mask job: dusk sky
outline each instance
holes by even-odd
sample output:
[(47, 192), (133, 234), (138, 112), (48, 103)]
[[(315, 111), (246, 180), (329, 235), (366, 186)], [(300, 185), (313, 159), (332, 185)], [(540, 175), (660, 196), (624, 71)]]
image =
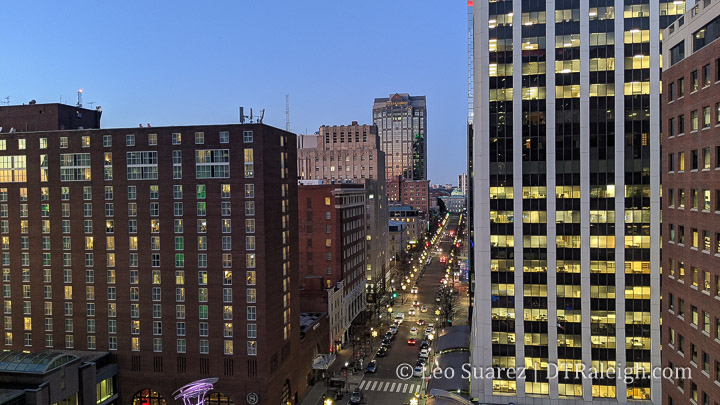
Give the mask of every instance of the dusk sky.
[(11, 104), (60, 102), (76, 104), (78, 88), (84, 89), (84, 107), (103, 106), (103, 128), (170, 125), (238, 123), (238, 106), (252, 107), (256, 112), (265, 107), (265, 124), (285, 128), (285, 94), (290, 93), (292, 133), (313, 133), (323, 124), (371, 123), (372, 99), (399, 92), (428, 96), (428, 175), (432, 183), (457, 183), (457, 175), (466, 170), (467, 55), (467, 7), (465, 1), (396, 0), (330, 1), (183, 1), (64, 2), (44, 1), (3, 2), (3, 20), (0, 24), (0, 44), (3, 55), (0, 70), (0, 102), (9, 96)]

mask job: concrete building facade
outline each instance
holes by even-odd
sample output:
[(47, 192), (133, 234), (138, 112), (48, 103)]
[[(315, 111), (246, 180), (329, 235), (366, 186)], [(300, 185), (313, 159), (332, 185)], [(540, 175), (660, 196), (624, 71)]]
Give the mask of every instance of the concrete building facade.
[(352, 182), (365, 185), (366, 195), (366, 219), (367, 235), (366, 242), (366, 297), (369, 302), (374, 302), (377, 297), (385, 292), (385, 277), (389, 271), (389, 257), (387, 253), (388, 236), (387, 223), (388, 218), (385, 176), (385, 153), (381, 150), (377, 129), (374, 125), (360, 125), (355, 121), (347, 126), (322, 126), (316, 135), (299, 135), (298, 140), (298, 175), (301, 180), (322, 180), (327, 182), (340, 183)]
[[(661, 379), (586, 378), (571, 372), (583, 367), (633, 367), (648, 370), (660, 366), (660, 311), (658, 297), (660, 290), (660, 32), (684, 11), (685, 2), (669, 0), (619, 1), (542, 1), (503, 0), (491, 2), (474, 1), (474, 48), (472, 140), (474, 282), (472, 363), (479, 368), (527, 367), (525, 376), (502, 374), (495, 378), (471, 380), (471, 397), (481, 402), (554, 403), (614, 403), (635, 400), (661, 403)], [(556, 376), (550, 367), (561, 368)]]
[(691, 372), (691, 378), (663, 378), (663, 405), (688, 403), (713, 404), (720, 401), (720, 180), (718, 172), (720, 164), (720, 53), (720, 3), (705, 1), (691, 5), (691, 9), (663, 32), (662, 156), (663, 199), (662, 204), (663, 229), (662, 330), (662, 367), (687, 367)]

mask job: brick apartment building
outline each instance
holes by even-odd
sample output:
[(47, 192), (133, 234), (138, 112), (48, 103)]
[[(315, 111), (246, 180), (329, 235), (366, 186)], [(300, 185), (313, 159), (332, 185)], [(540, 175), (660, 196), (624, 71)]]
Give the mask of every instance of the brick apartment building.
[(298, 189), (299, 241), (300, 284), (301, 308), (302, 312), (328, 312), (329, 319), (330, 342), (334, 351), (350, 339), (350, 325), (355, 318), (366, 306), (364, 273), (365, 265), (365, 198), (366, 192), (363, 186), (358, 184), (321, 184), (321, 181), (307, 181), (317, 184), (301, 184)]
[[(0, 134), (0, 251), (3, 276), (3, 349), (35, 352), (47, 349), (109, 351), (117, 359), (119, 402), (130, 403), (142, 397), (164, 404), (177, 388), (200, 378), (218, 377), (212, 402), (244, 404), (247, 395), (254, 392), (262, 403), (296, 402), (304, 394), (313, 351), (300, 349), (297, 238), (296, 136), (262, 124), (75, 130), (57, 130), (38, 124), (39, 131)], [(7, 131), (9, 121), (16, 129), (29, 108), (48, 111), (53, 106), (35, 105), (2, 108), (0, 125)], [(76, 110), (85, 116), (89, 110)]]
[(389, 275), (389, 258), (387, 251), (389, 233), (387, 227), (388, 215), (385, 176), (385, 154), (380, 147), (380, 140), (377, 134), (377, 127), (373, 125), (361, 125), (354, 121), (350, 125), (330, 126), (324, 125), (320, 127), (318, 133), (313, 135), (299, 135), (298, 140), (298, 177), (304, 180), (321, 180), (334, 183), (350, 183), (364, 184), (366, 192), (366, 227), (367, 231), (366, 246), (366, 297), (369, 302), (374, 302), (376, 296), (382, 295), (385, 290), (386, 280)]
[(662, 114), (662, 216), (663, 220), (662, 335), (662, 366), (667, 367), (690, 367), (691, 379), (664, 378), (662, 384), (663, 404), (720, 404), (720, 171), (720, 59), (720, 1), (695, 3), (691, 10), (667, 28), (663, 33)]
[(400, 176), (387, 180), (388, 201), (395, 202), (410, 206), (419, 211), (422, 217), (427, 218), (430, 208), (429, 185), (429, 180), (408, 180)]

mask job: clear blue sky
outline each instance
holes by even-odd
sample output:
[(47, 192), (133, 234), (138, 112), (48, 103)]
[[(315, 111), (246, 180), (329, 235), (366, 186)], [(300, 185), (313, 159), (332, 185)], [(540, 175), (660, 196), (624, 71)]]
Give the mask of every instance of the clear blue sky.
[(433, 183), (456, 183), (458, 174), (465, 171), (467, 13), (466, 0), (269, 1), (265, 0), (173, 1), (102, 1), (94, 2), (41, 0), (4, 2), (0, 30), (0, 48), (3, 55), (0, 65), (0, 99), (9, 96), (13, 105), (36, 99), (38, 103), (57, 102), (75, 103), (77, 89), (84, 88), (84, 104), (95, 102), (103, 107), (102, 127), (132, 127), (150, 122), (153, 126), (232, 123), (238, 122), (238, 106), (266, 108), (265, 123), (285, 128), (285, 93), (291, 94), (291, 131), (313, 133), (322, 124), (370, 123), (373, 99), (398, 92), (427, 96), (429, 176)]

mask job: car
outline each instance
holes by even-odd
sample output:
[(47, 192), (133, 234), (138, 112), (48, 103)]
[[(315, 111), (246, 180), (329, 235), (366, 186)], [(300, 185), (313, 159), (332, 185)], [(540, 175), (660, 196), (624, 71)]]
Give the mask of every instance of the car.
[(430, 265), (431, 263), (431, 259), (427, 259), (426, 264), (426, 265)]
[(419, 358), (416, 364), (418, 366), (425, 366), (427, 362), (427, 359), (423, 358)]
[(435, 329), (434, 328), (434, 322), (433, 324), (432, 322), (427, 325), (429, 328)]
[(368, 363), (366, 371), (368, 373), (375, 373), (377, 370), (377, 361), (375, 360), (373, 360)]
[(416, 313), (415, 309), (410, 309), (408, 312), (408, 313), (410, 316), (414, 316)]
[(404, 314), (400, 313), (398, 313), (395, 318), (395, 323), (396, 321), (399, 325), (400, 324), (404, 321)]
[(436, 295), (435, 300), (436, 302), (440, 302), (441, 301), (441, 297), (438, 295)]
[(420, 309), (421, 314), (422, 313), (426, 313), (428, 312), (428, 308), (427, 305), (422, 305)]
[(350, 400), (350, 404), (359, 404), (362, 400), (363, 396), (362, 392), (360, 388), (356, 388), (351, 395)]
[(420, 305), (419, 300), (418, 302), (417, 300), (413, 302), (413, 306), (415, 307), (419, 307)]
[(385, 356), (387, 353), (387, 347), (385, 346), (381, 346), (378, 350), (376, 354), (377, 357), (385, 357)]
[(411, 290), (411, 294), (418, 294), (418, 287), (412, 287)]
[(424, 349), (429, 349), (429, 342), (427, 340), (423, 340), (421, 343), (421, 347), (420, 345), (421, 350)]
[(384, 340), (383, 338), (382, 345), (383, 345), (387, 347), (389, 347), (391, 344), (391, 340), (386, 338)]
[(394, 336), (394, 335), (391, 331), (387, 331), (385, 335), (384, 336), (385, 339), (391, 340)]
[(429, 356), (429, 349), (421, 349), (419, 356), (421, 358), (428, 358)]
[(410, 333), (414, 335), (417, 334), (418, 330), (417, 327), (413, 327), (410, 329)]
[(417, 321), (417, 325), (419, 326), (423, 326), (425, 323), (426, 322), (422, 319), (418, 319)]
[(396, 325), (392, 325), (391, 327), (390, 325), (389, 331), (393, 333), (394, 334), (396, 334), (398, 330), (398, 327)]
[(428, 325), (425, 330), (425, 334), (429, 334), (434, 332), (434, 328), (432, 326)]
[(408, 338), (407, 344), (411, 346), (415, 346), (417, 342), (418, 341), (414, 338), (410, 338), (409, 340)]
[(425, 365), (421, 366), (419, 365), (415, 367), (413, 371), (413, 376), (416, 377), (422, 377), (424, 373), (425, 369)]

